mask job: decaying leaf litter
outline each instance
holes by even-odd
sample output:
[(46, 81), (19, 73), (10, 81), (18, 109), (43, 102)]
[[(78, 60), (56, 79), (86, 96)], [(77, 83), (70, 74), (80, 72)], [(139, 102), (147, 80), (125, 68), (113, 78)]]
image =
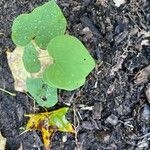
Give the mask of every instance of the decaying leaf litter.
[[(126, 148), (131, 149), (136, 149), (140, 148), (147, 149), (149, 148), (149, 116), (149, 104), (145, 93), (148, 87), (149, 78), (145, 83), (135, 84), (134, 81), (138, 72), (146, 67), (150, 64), (149, 45), (141, 45), (142, 41), (150, 38), (146, 35), (149, 29), (149, 24), (148, 20), (149, 16), (149, 1), (132, 1), (116, 8), (112, 2), (105, 1), (105, 3), (101, 4), (102, 1), (85, 1), (81, 2), (73, 1), (62, 1), (60, 0), (59, 3), (69, 20), (69, 32), (78, 37), (83, 41), (92, 53), (95, 58), (99, 62), (103, 61), (102, 65), (97, 64), (97, 69), (90, 75), (86, 84), (83, 88), (74, 92), (68, 93), (64, 91), (60, 92), (59, 107), (68, 102), (76, 104), (75, 105), (79, 121), (78, 134), (78, 145), (75, 144), (73, 135), (67, 135), (67, 141), (62, 144), (62, 138), (66, 135), (59, 133), (54, 137), (52, 149), (60, 149), (60, 147), (66, 149), (73, 149), (77, 146), (83, 149), (105, 149), (107, 148), (122, 149)], [(22, 127), (25, 123), (25, 118), (23, 117), (23, 113), (34, 113), (32, 100), (30, 100), (25, 94), (17, 93), (17, 97), (12, 97), (1, 92), (0, 94), (1, 98), (0, 104), (1, 118), (0, 123), (2, 127), (2, 130), (8, 141), (8, 147), (12, 146), (12, 149), (18, 149), (20, 141), (23, 141), (24, 149), (36, 149), (32, 147), (41, 148), (41, 142), (39, 138), (40, 133), (27, 133), (18, 137), (20, 133), (19, 127)], [(17, 2), (13, 6), (11, 1), (6, 3), (2, 0), (0, 5), (3, 9), (4, 3), (6, 8), (2, 10), (2, 16), (1, 31), (5, 35), (1, 35), (0, 42), (2, 46), (1, 49), (1, 68), (0, 75), (1, 87), (10, 91), (14, 92), (13, 84), (13, 80), (6, 61), (6, 57), (5, 53), (6, 49), (14, 50), (10, 37), (10, 30), (11, 26), (10, 22), (19, 14), (18, 10), (25, 12), (27, 8), (30, 10), (41, 3), (41, 0), (29, 2), (21, 1)], [(114, 75), (110, 76), (110, 72), (117, 63), (119, 56), (124, 56), (123, 54), (128, 55), (124, 59), (121, 67)], [(101, 112), (97, 107), (97, 102), (101, 108)], [(37, 138), (33, 142), (33, 134)], [(114, 118), (119, 118), (115, 119), (116, 125), (114, 125)], [(95, 118), (95, 114), (100, 116)], [(71, 119), (72, 115), (67, 116)]]
[(67, 120), (65, 117), (66, 114), (68, 110), (67, 106), (62, 108), (54, 111), (41, 113), (36, 114), (32, 114), (26, 115), (28, 114), (24, 115), (31, 118), (29, 120), (26, 127), (26, 131), (40, 130), (42, 134), (44, 145), (46, 150), (50, 150), (51, 142), (52, 138), (54, 135), (56, 131), (67, 132), (75, 133), (75, 132), (72, 126)]
[(5, 150), (6, 140), (7, 139), (3, 137), (1, 133), (0, 134), (0, 150)]

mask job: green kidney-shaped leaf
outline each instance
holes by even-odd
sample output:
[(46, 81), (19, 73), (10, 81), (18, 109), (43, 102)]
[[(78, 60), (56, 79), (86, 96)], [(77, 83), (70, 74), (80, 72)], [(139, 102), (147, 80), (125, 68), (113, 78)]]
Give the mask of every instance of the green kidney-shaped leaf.
[(64, 33), (66, 29), (66, 20), (61, 11), (61, 10), (56, 3), (55, 0), (51, 0), (51, 1), (33, 10), (31, 13), (27, 14), (23, 14), (19, 16), (14, 20), (12, 28), (12, 39), (16, 45), (22, 46), (26, 46), (32, 39), (34, 39), (37, 45), (41, 48), (46, 49), (47, 45), (48, 44), (50, 40), (59, 35), (65, 34)]
[(90, 55), (89, 53), (82, 43), (76, 38), (72, 36), (66, 35), (61, 35), (63, 36), (54, 37), (56, 38), (52, 39), (48, 45), (47, 49), (49, 53), (53, 58), (54, 59), (54, 63), (48, 67), (45, 71), (43, 75), (44, 82), (53, 87), (54, 87), (67, 90), (73, 90), (83, 85), (85, 81), (86, 76), (91, 72), (95, 65), (95, 63), (93, 59)]
[(26, 83), (28, 92), (35, 98), (35, 100), (40, 106), (45, 107), (51, 107), (53, 106), (58, 102), (57, 97), (57, 90), (56, 88), (52, 88), (49, 86), (45, 84), (44, 83), (41, 78), (27, 78), (27, 79)]
[(25, 46), (22, 58), (23, 60), (24, 65), (27, 72), (34, 73), (39, 72), (41, 67), (40, 61), (39, 61), (38, 57), (38, 53), (35, 48), (33, 44), (31, 43), (30, 43), (26, 46)]

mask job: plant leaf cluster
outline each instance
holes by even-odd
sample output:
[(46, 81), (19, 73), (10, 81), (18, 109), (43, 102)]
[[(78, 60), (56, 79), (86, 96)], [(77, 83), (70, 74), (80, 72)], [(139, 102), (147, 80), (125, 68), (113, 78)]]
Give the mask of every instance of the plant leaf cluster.
[[(94, 67), (95, 63), (93, 59), (87, 50), (81, 42), (75, 37), (65, 34), (67, 24), (64, 16), (60, 9), (54, 0), (51, 1), (35, 9), (29, 14), (23, 14), (17, 17), (14, 21), (12, 28), (12, 38), (14, 42), (17, 46), (21, 46), (24, 47), (24, 50), (22, 58), (24, 66), (27, 72), (31, 74), (31, 78), (27, 78), (26, 82), (28, 91), (34, 98), (39, 105), (45, 107), (49, 107), (54, 106), (57, 102), (57, 89), (72, 90), (78, 88), (84, 84), (86, 77), (91, 71)], [(33, 73), (38, 73), (41, 69), (42, 65), (38, 53), (42, 50), (48, 52), (49, 56), (44, 56), (51, 58), (53, 63), (47, 65), (40, 78), (36, 78), (32, 76)], [(45, 97), (45, 100), (42, 98)]]

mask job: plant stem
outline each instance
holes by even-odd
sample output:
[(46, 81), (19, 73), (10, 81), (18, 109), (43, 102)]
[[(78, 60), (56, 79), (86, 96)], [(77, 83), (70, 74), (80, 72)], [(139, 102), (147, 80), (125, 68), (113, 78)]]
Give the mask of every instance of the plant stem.
[(0, 91), (4, 92), (12, 96), (16, 96), (16, 94), (14, 93), (12, 93), (4, 89), (0, 88)]

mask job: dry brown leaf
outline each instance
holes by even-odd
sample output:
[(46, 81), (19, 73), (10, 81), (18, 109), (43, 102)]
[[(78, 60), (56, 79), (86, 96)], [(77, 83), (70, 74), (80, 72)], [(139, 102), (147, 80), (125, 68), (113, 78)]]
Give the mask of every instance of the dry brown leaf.
[(21, 47), (17, 47), (12, 53), (8, 52), (7, 53), (7, 57), (9, 66), (13, 75), (15, 81), (14, 86), (15, 86), (15, 90), (18, 91), (22, 92), (26, 91), (27, 87), (26, 89), (26, 82), (25, 82), (27, 77), (30, 77), (30, 75), (25, 69), (22, 59), (23, 52), (23, 48)]
[(33, 73), (31, 74), (26, 71), (22, 60), (22, 57), (24, 49), (23, 47), (16, 47), (14, 51), (10, 53), (11, 52), (7, 52), (7, 55), (8, 63), (12, 72), (14, 78), (15, 84), (14, 82), (15, 90), (18, 91), (23, 92), (27, 91), (26, 85), (26, 81), (27, 77), (31, 77), (31, 76), (36, 78), (37, 77), (41, 77), (43, 72), (48, 65), (52, 64), (53, 61), (52, 60), (48, 54), (49, 53), (45, 50), (38, 49), (38, 52), (39, 56), (38, 56), (41, 63), (41, 70), (37, 73)]
[(0, 150), (5, 150), (6, 141), (6, 137), (5, 139), (1, 134), (1, 131), (0, 133)]

